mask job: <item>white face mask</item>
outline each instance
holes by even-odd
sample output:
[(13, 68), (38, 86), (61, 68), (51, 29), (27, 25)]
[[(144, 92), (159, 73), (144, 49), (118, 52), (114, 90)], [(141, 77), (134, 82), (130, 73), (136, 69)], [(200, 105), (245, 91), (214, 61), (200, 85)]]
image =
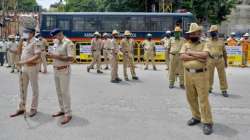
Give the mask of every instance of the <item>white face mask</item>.
[(29, 33), (23, 33), (23, 37), (24, 39), (28, 39), (29, 37)]

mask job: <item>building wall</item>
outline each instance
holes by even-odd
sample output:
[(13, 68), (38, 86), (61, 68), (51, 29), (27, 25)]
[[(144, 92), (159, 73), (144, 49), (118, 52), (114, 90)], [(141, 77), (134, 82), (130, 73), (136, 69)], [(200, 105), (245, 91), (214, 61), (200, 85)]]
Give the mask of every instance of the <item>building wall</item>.
[(221, 32), (226, 34), (227, 36), (231, 32), (241, 33), (250, 32), (250, 0), (244, 0), (242, 3), (242, 4), (236, 6), (236, 9), (233, 10), (230, 16), (229, 15), (227, 21), (223, 22), (221, 26)]

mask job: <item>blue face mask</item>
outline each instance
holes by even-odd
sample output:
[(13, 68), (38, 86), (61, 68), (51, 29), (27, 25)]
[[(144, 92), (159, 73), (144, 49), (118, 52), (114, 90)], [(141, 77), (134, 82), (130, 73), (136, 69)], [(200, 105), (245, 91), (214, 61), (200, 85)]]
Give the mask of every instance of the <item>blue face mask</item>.
[(218, 32), (210, 32), (210, 36), (213, 37), (217, 37), (218, 36)]

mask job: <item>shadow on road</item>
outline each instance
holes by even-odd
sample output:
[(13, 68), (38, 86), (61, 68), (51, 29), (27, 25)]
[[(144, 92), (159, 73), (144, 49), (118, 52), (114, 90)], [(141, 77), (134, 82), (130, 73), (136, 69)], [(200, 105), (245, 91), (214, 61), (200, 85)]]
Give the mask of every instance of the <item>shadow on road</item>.
[(238, 133), (238, 131), (226, 125), (219, 123), (215, 123), (214, 126), (214, 134), (217, 135), (223, 136), (228, 138), (235, 137)]
[[(230, 94), (229, 92), (229, 97), (227, 98), (238, 99), (242, 98), (240, 95), (236, 94)], [(213, 92), (212, 94), (211, 92), (211, 95), (216, 96), (221, 96), (222, 98), (222, 94), (217, 92)]]
[[(38, 112), (37, 115), (31, 118), (27, 118), (27, 122), (30, 126), (29, 125), (29, 129), (35, 129), (39, 127), (48, 123), (49, 122), (53, 121), (53, 119), (51, 115), (52, 114), (47, 114), (42, 112)], [(30, 124), (29, 122), (30, 120)]]
[(61, 125), (62, 118), (58, 120), (57, 126), (58, 125), (60, 127), (83, 127), (88, 125), (91, 123), (85, 118), (84, 118), (76, 116), (72, 116), (72, 120), (67, 124), (65, 125)]

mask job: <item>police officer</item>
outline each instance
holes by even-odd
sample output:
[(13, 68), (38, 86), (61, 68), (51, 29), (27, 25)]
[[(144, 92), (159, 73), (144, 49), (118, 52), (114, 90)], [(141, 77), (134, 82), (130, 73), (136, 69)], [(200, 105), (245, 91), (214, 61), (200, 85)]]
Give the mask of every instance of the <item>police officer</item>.
[(42, 52), (41, 55), (41, 62), (39, 67), (39, 71), (42, 72), (42, 65), (43, 67), (43, 73), (47, 73), (47, 67), (46, 52), (46, 47), (47, 49), (49, 45), (47, 41), (47, 40), (42, 37), (39, 32), (36, 34), (36, 39), (37, 39), (39, 43), (39, 47), (40, 47)]
[(111, 83), (118, 83), (122, 81), (119, 77), (118, 74), (118, 69), (119, 55), (118, 57), (119, 51), (119, 42), (118, 40), (119, 36), (119, 32), (117, 30), (113, 30), (112, 32), (111, 49)]
[(240, 40), (240, 42), (242, 49), (242, 65), (240, 66), (244, 67), (247, 67), (248, 61), (248, 53), (250, 45), (249, 34), (247, 33), (246, 32)]
[(170, 59), (169, 76), (169, 87), (170, 89), (174, 88), (174, 84), (176, 79), (176, 75), (178, 74), (180, 87), (184, 89), (184, 87), (183, 64), (180, 58), (179, 51), (180, 51), (183, 44), (184, 44), (184, 40), (185, 39), (181, 38), (181, 28), (178, 26), (175, 27), (174, 37), (169, 40), (170, 52)]
[(203, 132), (206, 136), (207, 135), (211, 134), (213, 131), (213, 126), (212, 115), (209, 102), (208, 96), (209, 80), (208, 76), (208, 72), (206, 68), (207, 63), (207, 59), (209, 55), (209, 50), (205, 42), (201, 42), (200, 40), (201, 32), (201, 28), (198, 24), (194, 23), (191, 23), (190, 28), (188, 32), (189, 33), (189, 37), (191, 41), (184, 44), (180, 51), (181, 57), (183, 61), (185, 72), (185, 82), (187, 99), (192, 113), (192, 118), (186, 123), (190, 126), (196, 125), (197, 124), (201, 122), (203, 123)]
[(17, 63), (19, 59), (18, 60), (18, 56), (15, 52), (17, 49), (18, 44), (17, 44), (15, 40), (15, 36), (13, 35), (11, 35), (8, 37), (10, 42), (8, 44), (9, 48), (8, 46), (9, 50), (8, 49), (10, 57), (9, 61), (11, 66), (12, 71), (11, 69), (11, 73), (14, 73), (14, 71), (16, 68), (16, 63)]
[(148, 33), (147, 35), (147, 39), (143, 41), (142, 45), (144, 49), (145, 57), (146, 61), (146, 65), (145, 63), (146, 67), (143, 69), (148, 70), (148, 67), (149, 59), (151, 60), (153, 67), (154, 70), (157, 70), (155, 64), (155, 57), (154, 59), (156, 52), (155, 43), (152, 39), (152, 34)]
[(111, 57), (111, 45), (112, 47), (111, 39), (109, 39), (109, 37), (108, 33), (104, 33), (103, 36), (103, 49), (104, 63), (106, 65), (105, 70), (108, 70), (109, 68), (110, 61)]
[(102, 43), (101, 36), (99, 32), (95, 32), (94, 34), (94, 38), (91, 41), (91, 50), (93, 58), (91, 63), (87, 68), (87, 72), (89, 72), (91, 68), (92, 69), (93, 69), (95, 64), (97, 65), (97, 73), (102, 74), (100, 73), (104, 73), (100, 70), (101, 66), (101, 57), (102, 45), (103, 47)]
[(58, 98), (59, 103), (60, 107), (60, 111), (52, 115), (52, 117), (55, 117), (64, 116), (63, 121), (60, 123), (63, 125), (69, 122), (72, 118), (71, 104), (70, 89), (70, 82), (71, 70), (70, 65), (71, 63), (74, 59), (74, 45), (69, 39), (64, 36), (62, 31), (60, 29), (56, 28), (51, 31), (51, 36), (55, 37), (54, 43), (55, 43), (53, 47), (54, 48), (52, 52), (49, 52), (47, 56), (53, 59), (54, 75), (55, 81)]
[(218, 37), (218, 29), (217, 25), (212, 25), (210, 28), (209, 32), (211, 37), (208, 41), (207, 43), (209, 50), (208, 68), (209, 74), (209, 83), (210, 87), (209, 91), (211, 94), (214, 78), (214, 71), (216, 67), (218, 74), (220, 82), (220, 86), (222, 93), (222, 94), (224, 97), (228, 97), (227, 91), (228, 87), (226, 76), (225, 67), (227, 67), (227, 55), (225, 47), (223, 40), (220, 40)]
[(27, 95), (28, 85), (30, 82), (33, 91), (31, 108), (29, 116), (31, 117), (35, 116), (37, 112), (38, 102), (39, 93), (38, 86), (38, 72), (39, 74), (38, 66), (40, 59), (41, 51), (37, 44), (35, 37), (35, 20), (32, 18), (26, 18), (24, 25), (25, 29), (24, 29), (22, 38), (20, 41), (18, 48), (16, 52), (17, 54), (21, 54), (21, 60), (16, 64), (20, 66), (21, 66), (20, 79), (20, 92), (21, 92), (20, 96), (20, 100), (18, 110), (13, 114), (9, 116), (11, 117), (15, 117), (25, 113), (26, 107), (26, 101)]
[(232, 47), (237, 46), (238, 42), (236, 38), (234, 37), (236, 37), (236, 33), (234, 32), (233, 31), (230, 35), (230, 36), (227, 40), (227, 45)]
[(166, 69), (167, 71), (169, 68), (169, 54), (170, 48), (169, 43), (171, 35), (171, 31), (167, 30), (169, 31), (166, 31), (166, 33), (163, 39), (161, 39), (161, 44), (165, 50), (165, 55)]
[(130, 31), (126, 30), (124, 33), (124, 37), (121, 41), (120, 46), (121, 44), (121, 51), (123, 54), (123, 67), (124, 77), (126, 81), (129, 81), (128, 74), (127, 76), (127, 71), (128, 65), (129, 65), (133, 81), (134, 80), (138, 80), (138, 77), (136, 76), (134, 63), (133, 59), (133, 55), (131, 53), (132, 51), (131, 50), (133, 46), (131, 44), (129, 40), (131, 35)]

